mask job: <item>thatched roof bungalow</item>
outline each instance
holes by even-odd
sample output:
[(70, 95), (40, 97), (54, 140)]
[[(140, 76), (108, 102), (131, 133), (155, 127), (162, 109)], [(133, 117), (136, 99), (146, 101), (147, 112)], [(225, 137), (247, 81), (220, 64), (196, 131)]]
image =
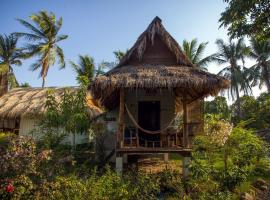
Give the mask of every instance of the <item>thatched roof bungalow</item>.
[[(202, 131), (203, 124), (202, 107), (202, 101), (204, 97), (217, 95), (220, 91), (229, 87), (230, 82), (224, 78), (204, 71), (193, 65), (174, 38), (165, 29), (160, 18), (156, 17), (139, 37), (135, 43), (129, 50), (117, 66), (102, 76), (98, 76), (92, 83), (90, 87), (95, 98), (99, 99), (105, 107), (115, 113), (114, 117), (117, 118), (116, 145), (116, 151), (117, 157), (116, 162), (117, 168), (121, 171), (123, 156), (130, 155), (148, 153), (163, 153), (176, 152), (183, 155), (190, 151), (190, 138)], [(172, 125), (179, 113), (183, 122), (183, 127), (180, 131), (172, 128)]]
[[(26, 134), (34, 128), (34, 126), (38, 119), (40, 119), (45, 112), (46, 108), (47, 95), (49, 91), (52, 91), (57, 101), (59, 102), (63, 96), (65, 89), (71, 92), (75, 92), (78, 88), (74, 87), (64, 87), (60, 88), (54, 87), (48, 87), (46, 88), (16, 88), (3, 95), (0, 99), (0, 130), (4, 131), (19, 132), (22, 134)], [(87, 101), (89, 117), (91, 119), (95, 118), (104, 112), (103, 110), (97, 106), (97, 103), (93, 99), (89, 92), (87, 95)]]

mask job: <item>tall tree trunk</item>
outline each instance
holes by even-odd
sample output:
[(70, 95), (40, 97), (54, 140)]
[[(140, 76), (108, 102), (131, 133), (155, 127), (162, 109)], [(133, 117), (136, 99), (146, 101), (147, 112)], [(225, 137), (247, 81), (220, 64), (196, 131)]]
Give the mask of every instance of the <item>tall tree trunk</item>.
[(236, 98), (237, 111), (237, 115), (240, 119), (242, 117), (241, 108), (240, 96), (238, 86), (236, 86), (236, 96), (237, 100)]
[(4, 73), (0, 74), (0, 97), (6, 93), (8, 92), (8, 73)]
[(270, 93), (270, 80), (268, 67), (266, 63), (264, 63), (262, 68), (263, 72), (261, 73), (263, 73), (263, 77), (265, 84), (267, 88), (267, 92)]
[(44, 88), (45, 84), (45, 77), (42, 77), (42, 88)]

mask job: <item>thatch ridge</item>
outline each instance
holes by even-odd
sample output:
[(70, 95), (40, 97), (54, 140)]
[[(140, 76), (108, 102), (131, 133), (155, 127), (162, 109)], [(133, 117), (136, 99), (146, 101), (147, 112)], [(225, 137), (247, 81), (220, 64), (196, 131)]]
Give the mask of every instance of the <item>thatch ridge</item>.
[(138, 59), (141, 60), (146, 50), (147, 45), (149, 40), (153, 46), (154, 40), (154, 38), (158, 35), (163, 42), (168, 48), (175, 56), (176, 58), (177, 64), (192, 67), (193, 65), (192, 63), (186, 55), (182, 52), (181, 48), (175, 39), (167, 32), (165, 28), (162, 24), (162, 20), (158, 17), (155, 17), (148, 27), (139, 37), (133, 46), (126, 54), (121, 60), (117, 67), (120, 67), (127, 64), (131, 57), (133, 55), (137, 56)]
[[(49, 90), (53, 90), (56, 98), (56, 101), (60, 102), (60, 100), (66, 89), (70, 91), (76, 91), (79, 87), (48, 87), (44, 88), (17, 88), (13, 89), (4, 95), (0, 99), (0, 119), (13, 119), (21, 117), (34, 117), (41, 116), (45, 111), (45, 105), (47, 98), (47, 94)], [(89, 108), (89, 117), (94, 118), (103, 113), (102, 109), (98, 107), (97, 103), (94, 101), (90, 92), (87, 95), (87, 104)]]

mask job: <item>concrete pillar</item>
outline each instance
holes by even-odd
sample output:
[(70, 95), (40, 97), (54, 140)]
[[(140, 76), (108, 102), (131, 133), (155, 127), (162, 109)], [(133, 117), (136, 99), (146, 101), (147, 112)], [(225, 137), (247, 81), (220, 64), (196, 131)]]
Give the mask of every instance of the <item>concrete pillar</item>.
[(121, 176), (122, 176), (123, 170), (123, 157), (116, 157), (116, 173)]
[(168, 153), (164, 153), (164, 161), (167, 162), (169, 161), (169, 154)]
[(184, 155), (182, 162), (182, 172), (184, 180), (188, 179), (189, 173), (189, 167), (190, 161), (190, 157), (185, 157)]

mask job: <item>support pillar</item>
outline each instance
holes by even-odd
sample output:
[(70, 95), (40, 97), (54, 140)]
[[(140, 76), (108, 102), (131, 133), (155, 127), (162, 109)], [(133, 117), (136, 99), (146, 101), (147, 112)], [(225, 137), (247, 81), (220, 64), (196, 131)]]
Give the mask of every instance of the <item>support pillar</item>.
[(124, 90), (122, 87), (120, 90), (119, 110), (119, 120), (117, 136), (117, 148), (119, 148), (123, 147), (123, 137), (125, 125), (124, 122), (125, 107), (124, 94)]
[(168, 153), (164, 153), (164, 161), (167, 163), (169, 160), (169, 154)]
[(182, 172), (184, 180), (187, 180), (189, 175), (189, 171), (190, 157), (184, 156), (182, 160)]
[(184, 124), (183, 131), (183, 144), (184, 148), (188, 148), (189, 146), (188, 126), (188, 122), (187, 118), (188, 120), (187, 105), (186, 100), (184, 97), (183, 104), (183, 126)]
[(116, 158), (116, 173), (120, 176), (122, 176), (123, 172), (123, 156), (119, 157), (121, 156), (117, 157)]

